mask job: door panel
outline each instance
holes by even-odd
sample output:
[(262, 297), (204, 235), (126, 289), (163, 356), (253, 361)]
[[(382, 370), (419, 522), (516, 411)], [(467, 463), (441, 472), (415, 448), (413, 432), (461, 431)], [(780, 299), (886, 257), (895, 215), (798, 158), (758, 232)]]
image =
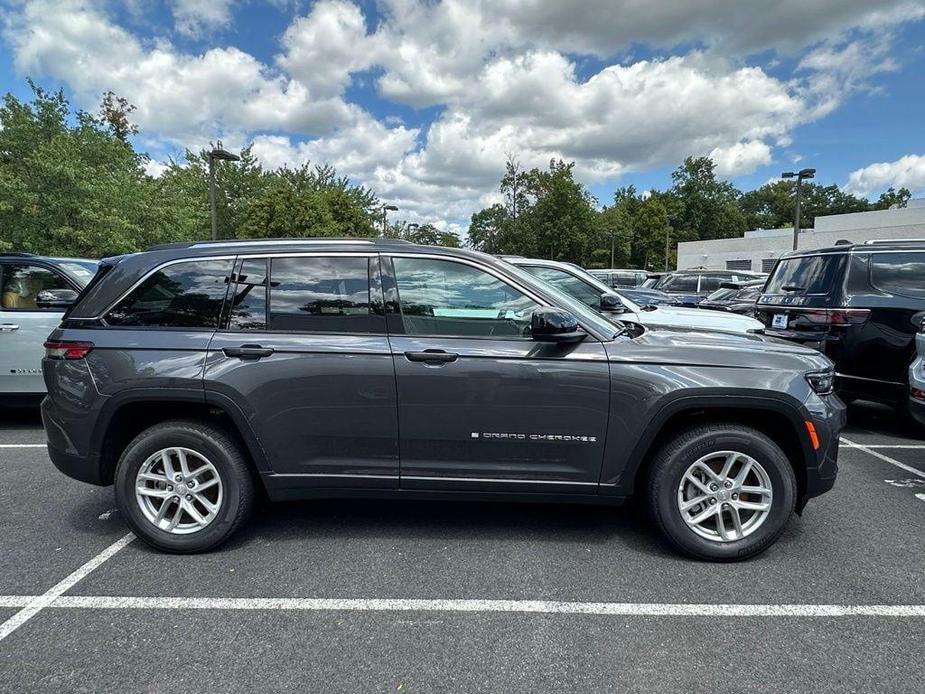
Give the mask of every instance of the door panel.
[[(205, 387), (232, 397), (244, 410), (276, 473), (317, 477), (317, 486), (358, 486), (397, 487), (398, 465), (395, 378), (386, 336), (322, 335), (291, 335), (253, 331), (247, 333), (222, 331), (212, 338), (205, 373)], [(226, 357), (224, 348), (238, 348), (246, 344), (274, 350), (270, 356), (259, 358)]]
[[(502, 341), (480, 339), (391, 336), (398, 390), (402, 488), (467, 488), (459, 480), (488, 480), (497, 483), (507, 480), (506, 489), (525, 491), (530, 486), (550, 491), (549, 483), (561, 483), (586, 493), (597, 484), (601, 468), (609, 398), (609, 370), (602, 344), (590, 341), (572, 347), (537, 343), (530, 340)], [(404, 353), (417, 353), (437, 349), (458, 357), (454, 361), (438, 364), (409, 360)]]
[(397, 488), (399, 471), (395, 376), (382, 307), (378, 256), (347, 254), (289, 254), (270, 258), (248, 258), (239, 262), (229, 294), (227, 324), (231, 329), (217, 331), (210, 346), (205, 373), (205, 388), (228, 395), (243, 408), (266, 452), (273, 472), (288, 484), (305, 487), (358, 487)]
[(600, 474), (609, 404), (609, 367), (603, 346), (589, 337), (582, 343), (563, 345), (536, 342), (528, 337), (530, 316), (541, 303), (525, 286), (513, 286), (508, 279), (475, 262), (435, 257), (395, 257), (383, 263), (383, 278), (397, 385), (402, 488), (481, 489), (494, 491), (595, 493)]

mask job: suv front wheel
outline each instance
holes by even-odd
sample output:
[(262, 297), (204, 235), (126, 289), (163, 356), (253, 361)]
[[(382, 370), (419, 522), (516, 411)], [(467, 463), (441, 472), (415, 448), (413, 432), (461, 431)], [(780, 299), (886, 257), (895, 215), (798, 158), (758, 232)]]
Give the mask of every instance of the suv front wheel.
[(649, 478), (648, 499), (650, 509), (660, 529), (672, 544), (693, 557), (717, 561), (733, 561), (751, 557), (767, 549), (782, 533), (795, 507), (797, 492), (795, 475), (788, 458), (774, 442), (759, 431), (738, 425), (713, 424), (695, 428), (680, 433), (659, 450), (653, 461)]
[(245, 459), (235, 441), (222, 429), (205, 423), (190, 421), (174, 421), (156, 425), (140, 433), (125, 449), (119, 461), (115, 476), (115, 496), (120, 512), (136, 535), (157, 549), (177, 553), (192, 553), (206, 551), (222, 543), (238, 529), (250, 512), (255, 496), (253, 481)]

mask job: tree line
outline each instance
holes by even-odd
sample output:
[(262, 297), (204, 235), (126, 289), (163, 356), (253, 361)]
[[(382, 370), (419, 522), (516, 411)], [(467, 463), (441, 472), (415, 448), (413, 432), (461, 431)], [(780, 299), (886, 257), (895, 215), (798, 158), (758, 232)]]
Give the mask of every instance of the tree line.
[[(139, 251), (158, 243), (210, 239), (208, 150), (186, 151), (180, 161), (170, 161), (159, 177), (146, 174), (150, 158), (132, 145), (139, 129), (130, 121), (134, 106), (111, 92), (104, 94), (97, 114), (72, 109), (62, 91), (50, 92), (29, 81), (33, 96), (27, 102), (7, 93), (0, 107), (0, 251), (26, 251), (40, 254), (98, 257)], [(575, 262), (587, 267), (624, 266), (660, 269), (679, 241), (740, 236), (747, 229), (791, 226), (794, 212), (793, 182), (780, 180), (744, 193), (716, 176), (714, 163), (707, 157), (689, 158), (673, 173), (671, 188), (640, 193), (633, 185), (616, 189), (610, 204), (601, 206), (574, 174), (574, 164), (552, 159), (547, 169), (525, 169), (510, 155), (499, 186), (503, 201), (472, 214), (467, 245), (490, 253), (527, 255)], [(381, 203), (375, 191), (353, 183), (327, 163), (264, 169), (248, 146), (239, 152), (241, 161), (216, 163), (216, 219), (220, 238), (253, 238), (319, 236), (385, 236), (434, 245), (459, 246), (459, 237), (432, 224), (385, 223)], [(841, 191), (836, 185), (803, 184), (803, 225), (809, 227), (817, 215), (864, 211), (906, 204), (910, 191), (891, 189), (874, 202)]]
[[(499, 188), (504, 200), (472, 214), (468, 234), (469, 243), (477, 249), (496, 254), (521, 255), (573, 262), (586, 267), (631, 267), (647, 269), (674, 267), (677, 242), (736, 237), (751, 229), (792, 227), (795, 210), (795, 183), (789, 180), (771, 182), (746, 193), (717, 177), (714, 162), (708, 157), (689, 157), (672, 174), (672, 187), (640, 193), (633, 185), (616, 189), (611, 204), (598, 208), (598, 202), (574, 175), (574, 164), (553, 159), (547, 169), (523, 169), (516, 158), (509, 155)], [(874, 202), (842, 191), (836, 185), (802, 184), (801, 226), (812, 227), (816, 216), (904, 206), (911, 196), (909, 189), (890, 189)]]
[[(33, 94), (29, 102), (6, 93), (0, 111), (0, 251), (24, 251), (47, 255), (98, 257), (139, 251), (158, 243), (207, 239), (211, 237), (209, 197), (208, 150), (186, 151), (180, 161), (171, 161), (157, 178), (146, 173), (149, 157), (133, 148), (132, 139), (139, 131), (130, 119), (135, 107), (111, 92), (104, 95), (98, 114), (72, 109), (62, 91), (50, 92), (29, 81)], [(381, 203), (372, 189), (354, 184), (328, 164), (263, 169), (249, 146), (239, 152), (240, 162), (216, 162), (216, 215), (219, 238), (256, 238), (318, 236), (372, 237), (383, 232)], [(387, 227), (387, 235), (419, 242), (458, 246), (458, 238), (429, 224), (417, 225), (398, 224)]]

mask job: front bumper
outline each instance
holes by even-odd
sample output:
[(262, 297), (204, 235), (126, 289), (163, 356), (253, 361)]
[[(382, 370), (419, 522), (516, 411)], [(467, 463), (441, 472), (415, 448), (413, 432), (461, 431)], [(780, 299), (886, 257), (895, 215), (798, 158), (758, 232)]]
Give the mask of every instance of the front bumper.
[(823, 407), (811, 411), (811, 420), (815, 428), (820, 444), (819, 448), (815, 453), (815, 464), (806, 464), (805, 491), (798, 508), (802, 509), (808, 499), (818, 496), (832, 489), (838, 474), (838, 458), (840, 434), (847, 422), (847, 407), (835, 394), (818, 398)]

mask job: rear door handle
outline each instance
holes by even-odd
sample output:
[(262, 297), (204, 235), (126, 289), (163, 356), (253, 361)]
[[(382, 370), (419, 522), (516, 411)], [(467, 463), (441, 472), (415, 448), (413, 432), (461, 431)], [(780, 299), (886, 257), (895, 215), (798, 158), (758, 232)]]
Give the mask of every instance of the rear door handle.
[(456, 353), (450, 353), (443, 350), (427, 350), (423, 351), (409, 351), (403, 352), (407, 360), (414, 362), (420, 362), (432, 364), (438, 364), (454, 362), (457, 360), (459, 355)]
[(227, 347), (223, 348), (223, 353), (228, 357), (244, 359), (252, 359), (254, 360), (270, 356), (275, 352), (272, 348), (264, 348), (259, 345), (243, 345), (239, 347)]
[(0, 324), (0, 332), (12, 332), (17, 330), (21, 327), (18, 325), (9, 323)]

